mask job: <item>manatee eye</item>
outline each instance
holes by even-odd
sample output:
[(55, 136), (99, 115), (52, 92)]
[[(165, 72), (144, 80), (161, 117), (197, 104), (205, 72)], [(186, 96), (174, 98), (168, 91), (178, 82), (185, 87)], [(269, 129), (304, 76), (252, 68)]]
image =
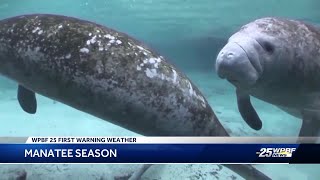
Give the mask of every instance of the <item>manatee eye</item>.
[(262, 47), (269, 53), (273, 53), (274, 49), (275, 49), (274, 45), (267, 41), (262, 41), (264, 42), (261, 42)]

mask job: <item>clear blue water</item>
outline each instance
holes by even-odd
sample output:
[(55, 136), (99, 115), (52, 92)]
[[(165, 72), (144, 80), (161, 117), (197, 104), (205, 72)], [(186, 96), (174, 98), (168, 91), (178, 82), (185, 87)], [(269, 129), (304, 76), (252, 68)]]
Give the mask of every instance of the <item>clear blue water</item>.
[[(292, 117), (272, 106), (258, 100), (253, 100), (257, 110), (264, 121), (264, 125), (261, 131), (251, 130), (242, 120), (237, 110), (233, 87), (228, 83), (218, 79), (214, 71), (214, 63), (217, 53), (226, 42), (229, 36), (233, 33), (242, 25), (252, 20), (266, 16), (280, 16), (309, 21), (317, 24), (320, 20), (319, 6), (320, 2), (316, 0), (271, 0), (267, 1), (259, 0), (123, 0), (58, 0), (54, 1), (44, 0), (0, 0), (0, 19), (16, 15), (38, 13), (59, 14), (81, 18), (99, 23), (126, 33), (141, 40), (166, 57), (190, 78), (199, 88), (207, 98), (223, 125), (234, 136), (296, 136), (302, 121)], [(83, 136), (87, 135), (108, 136), (131, 136), (137, 134), (96, 118), (44, 97), (39, 96), (39, 112), (35, 115), (29, 115), (23, 112), (16, 101), (16, 83), (1, 77), (0, 86), (0, 106), (2, 123), (0, 127), (0, 136), (60, 135), (76, 135)], [(0, 179), (7, 179), (18, 169), (26, 169), (29, 179), (111, 179), (116, 174), (133, 171), (138, 167), (133, 165), (14, 165), (7, 166), (0, 165)], [(209, 173), (218, 166), (212, 165), (168, 165), (164, 166), (154, 166), (142, 177), (146, 179), (218, 179)], [(316, 165), (259, 165), (258, 168), (275, 179), (308, 179), (313, 180), (320, 176), (317, 170), (320, 166)], [(233, 174), (229, 171), (225, 170), (219, 174), (220, 179), (225, 179)]]

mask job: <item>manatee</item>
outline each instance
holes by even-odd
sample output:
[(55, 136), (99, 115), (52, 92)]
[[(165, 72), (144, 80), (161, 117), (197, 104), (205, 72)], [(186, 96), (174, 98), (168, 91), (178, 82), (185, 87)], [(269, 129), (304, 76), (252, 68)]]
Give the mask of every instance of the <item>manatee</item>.
[[(172, 65), (163, 57), (137, 40), (126, 34), (98, 24), (76, 18), (58, 15), (40, 14), (30, 14), (5, 19), (0, 21), (0, 74), (18, 83), (18, 101), (24, 111), (33, 114), (38, 111), (36, 97), (36, 93), (60, 102), (87, 113), (145, 136), (230, 136), (221, 124), (203, 95), (195, 85), (181, 72)], [(259, 171), (251, 168), (247, 168), (241, 172), (255, 173)]]
[[(242, 177), (247, 180), (270, 180), (272, 179), (268, 177), (264, 174), (253, 167), (254, 166), (249, 165), (241, 164), (243, 165), (231, 164), (226, 164), (222, 165), (233, 171), (236, 172)], [(153, 165), (150, 164), (145, 164), (141, 166), (138, 171), (134, 172), (133, 174), (129, 176), (128, 180), (137, 180), (141, 179), (142, 175)], [(119, 177), (115, 179), (123, 179), (120, 175)], [(126, 178), (127, 180), (127, 175)]]
[(250, 101), (250, 96), (252, 96), (276, 106), (288, 113), (294, 116), (302, 119), (302, 125), (299, 134), (300, 137), (309, 136), (317, 137), (320, 126), (320, 55), (320, 28), (300, 21), (283, 18), (269, 17), (265, 17), (251, 22), (241, 27), (239, 31), (234, 34), (229, 38), (228, 42), (219, 53), (216, 60), (216, 71), (219, 77), (226, 79), (236, 87), (237, 100), (239, 112), (243, 118), (251, 128), (258, 130), (262, 128), (262, 122)]
[(1, 64), (0, 73), (18, 83), (18, 99), (22, 109), (29, 113), (36, 113), (37, 107), (35, 93), (42, 95), (98, 117), (143, 135), (190, 135), (227, 136), (228, 134), (217, 119), (209, 105), (197, 87), (184, 75), (162, 57), (141, 43), (125, 34), (91, 22), (64, 16), (36, 14), (13, 17), (0, 21), (0, 58)]

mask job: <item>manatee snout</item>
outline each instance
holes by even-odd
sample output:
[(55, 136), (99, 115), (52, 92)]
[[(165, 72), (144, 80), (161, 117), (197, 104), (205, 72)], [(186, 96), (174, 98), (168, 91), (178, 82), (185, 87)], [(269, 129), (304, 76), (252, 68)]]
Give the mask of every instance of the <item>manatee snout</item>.
[(261, 68), (259, 68), (260, 63), (253, 63), (255, 62), (259, 62), (259, 57), (257, 52), (255, 48), (251, 43), (255, 41), (248, 40), (250, 41), (229, 41), (222, 49), (219, 53), (216, 60), (216, 71), (219, 77), (227, 80), (235, 86), (237, 90), (236, 90), (238, 109), (242, 117), (248, 125), (252, 128), (259, 131), (262, 127), (262, 122), (259, 116), (252, 105), (250, 99), (250, 95), (240, 89), (244, 88), (243, 87), (247, 88), (253, 86), (259, 78), (259, 72), (261, 72)]
[(249, 53), (247, 51), (243, 46), (236, 42), (228, 42), (222, 49), (219, 53), (216, 60), (216, 71), (219, 77), (223, 79), (226, 79), (233, 84), (236, 85), (240, 84), (249, 86), (255, 84), (259, 77), (259, 71), (253, 64), (248, 54), (252, 54), (255, 49), (251, 48)]

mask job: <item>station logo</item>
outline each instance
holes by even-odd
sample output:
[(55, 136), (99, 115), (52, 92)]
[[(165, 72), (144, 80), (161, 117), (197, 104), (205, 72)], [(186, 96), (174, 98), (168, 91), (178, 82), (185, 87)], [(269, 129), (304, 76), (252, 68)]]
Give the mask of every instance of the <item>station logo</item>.
[(256, 152), (257, 156), (262, 158), (267, 157), (292, 157), (293, 152), (296, 151), (296, 148), (261, 148), (260, 151)]

